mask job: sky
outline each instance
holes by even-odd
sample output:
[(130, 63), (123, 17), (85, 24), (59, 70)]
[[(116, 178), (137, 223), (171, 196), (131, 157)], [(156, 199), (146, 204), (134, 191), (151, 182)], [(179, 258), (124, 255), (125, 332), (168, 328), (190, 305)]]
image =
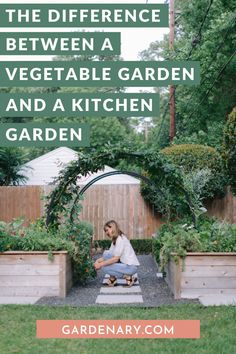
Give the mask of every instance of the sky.
[[(169, 28), (108, 28), (104, 29), (100, 28), (86, 29), (86, 31), (104, 30), (108, 32), (117, 31), (121, 32), (121, 56), (126, 60), (138, 60), (138, 54), (143, 50), (148, 48), (150, 43), (162, 39), (164, 34), (169, 32)], [(37, 1), (15, 0), (10, 2), (11, 4), (16, 3), (26, 4), (29, 3), (39, 4), (46, 3), (57, 3), (59, 4), (72, 3), (70, 4), (77, 3), (111, 4), (111, 0), (105, 0), (101, 1), (91, 0), (82, 1), (74, 0), (69, 0), (68, 2), (64, 0), (47, 0)], [(52, 29), (34, 28), (36, 29), (28, 28), (23, 29), (15, 28), (9, 29), (1, 28), (0, 32), (5, 32), (9, 31), (14, 32), (28, 32), (39, 31), (43, 32), (47, 31), (58, 32), (75, 31), (79, 28), (56, 28)], [(0, 61), (35, 61), (39, 59), (39, 56), (6, 56), (0, 55)], [(113, 3), (130, 4), (146, 4), (146, 0), (117, 0)], [(164, 3), (164, 0), (148, 0), (148, 4), (157, 4)], [(40, 55), (40, 60), (50, 60), (53, 58), (50, 56), (41, 56)], [(9, 1), (4, 1), (0, 2), (9, 4)]]

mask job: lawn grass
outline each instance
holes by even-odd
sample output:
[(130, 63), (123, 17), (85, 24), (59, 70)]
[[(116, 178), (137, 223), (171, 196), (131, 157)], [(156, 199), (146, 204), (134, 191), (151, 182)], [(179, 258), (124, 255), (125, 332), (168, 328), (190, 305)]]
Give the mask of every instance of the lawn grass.
[[(124, 354), (131, 353), (135, 354), (164, 353), (183, 354), (187, 353), (232, 354), (236, 352), (236, 307), (231, 306), (211, 307), (205, 307), (195, 304), (180, 304), (173, 306), (164, 306), (156, 308), (101, 307), (95, 306), (83, 308), (65, 306), (61, 307), (43, 306), (4, 305), (0, 306), (0, 354), (15, 353), (26, 354), (30, 353), (37, 354), (64, 353), (93, 354)], [(201, 323), (201, 339), (36, 339), (36, 319), (200, 319)]]

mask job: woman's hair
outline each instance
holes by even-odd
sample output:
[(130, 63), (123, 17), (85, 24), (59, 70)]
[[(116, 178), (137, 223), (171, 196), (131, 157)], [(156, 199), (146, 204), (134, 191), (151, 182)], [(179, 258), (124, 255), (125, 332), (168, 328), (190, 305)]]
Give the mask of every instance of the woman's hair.
[(119, 236), (123, 235), (123, 233), (119, 227), (119, 226), (116, 221), (112, 220), (109, 221), (104, 224), (104, 232), (107, 227), (112, 229), (112, 242), (114, 246), (116, 243), (116, 241), (118, 237)]

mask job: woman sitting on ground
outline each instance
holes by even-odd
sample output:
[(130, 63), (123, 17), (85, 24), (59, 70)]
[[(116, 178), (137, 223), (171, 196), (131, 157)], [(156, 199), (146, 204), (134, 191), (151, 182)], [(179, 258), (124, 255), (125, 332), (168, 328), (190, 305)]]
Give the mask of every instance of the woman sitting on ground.
[(107, 282), (107, 286), (113, 286), (117, 284), (117, 278), (126, 278), (126, 286), (130, 287), (138, 280), (134, 276), (140, 264), (136, 256), (133, 248), (130, 242), (120, 229), (116, 221), (112, 220), (107, 222), (104, 226), (104, 231), (106, 235), (110, 238), (112, 242), (109, 251), (105, 251), (103, 254), (103, 257), (99, 258), (94, 264), (95, 271), (102, 268), (104, 272), (109, 274), (110, 276)]

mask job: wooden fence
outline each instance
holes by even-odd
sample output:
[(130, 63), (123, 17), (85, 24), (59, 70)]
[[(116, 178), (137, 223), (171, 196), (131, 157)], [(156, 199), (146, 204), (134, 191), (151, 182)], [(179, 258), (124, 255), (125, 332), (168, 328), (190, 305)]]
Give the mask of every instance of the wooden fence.
[(24, 217), (25, 219), (25, 223), (27, 224), (41, 216), (43, 212), (43, 205), (40, 199), (42, 191), (41, 187), (37, 186), (16, 186), (18, 187), (10, 186), (12, 187), (7, 186), (5, 187), (0, 187), (0, 220), (7, 222), (10, 222), (13, 218)]
[[(139, 185), (93, 185), (84, 193), (83, 208), (79, 219), (88, 221), (92, 223), (94, 227), (94, 239), (104, 239), (105, 237), (103, 230), (103, 226), (105, 222), (111, 219), (115, 219), (119, 224), (121, 229), (131, 238), (150, 238), (154, 234), (161, 223), (161, 219), (153, 211), (144, 201), (140, 194)], [(14, 218), (21, 217), (25, 217), (25, 225), (38, 218), (43, 215), (45, 202), (42, 197), (47, 194), (52, 190), (51, 186), (18, 186), (16, 187), (0, 187), (0, 220), (8, 222)]]
[(94, 226), (94, 239), (104, 239), (105, 237), (103, 230), (103, 226), (106, 221), (113, 219), (117, 221), (122, 231), (131, 238), (150, 238), (154, 234), (161, 223), (161, 219), (153, 211), (144, 201), (140, 193), (139, 185), (93, 185), (84, 193), (84, 199), (82, 203), (83, 207), (81, 219), (90, 221)]
[[(106, 221), (113, 219), (117, 220), (122, 230), (131, 238), (150, 238), (156, 231), (162, 223), (160, 215), (155, 214), (151, 208), (146, 204), (140, 194), (139, 185), (93, 185), (86, 191), (82, 203), (83, 209), (79, 219), (86, 220), (92, 223), (94, 227), (94, 239), (104, 239), (103, 225)], [(0, 187), (0, 220), (8, 222), (17, 217), (25, 217), (25, 225), (43, 215), (45, 202), (42, 198), (43, 195), (47, 195), (51, 190), (52, 186), (18, 186), (16, 187)], [(216, 217), (222, 220), (226, 220), (232, 223), (236, 223), (236, 199), (231, 193), (227, 193), (226, 197), (222, 199), (217, 199), (207, 205), (208, 214)]]
[(230, 222), (231, 223), (236, 223), (236, 197), (234, 197), (232, 193), (228, 192), (225, 197), (220, 199), (216, 199), (206, 205), (206, 207), (208, 211), (208, 215), (213, 216), (221, 220), (226, 220)]

